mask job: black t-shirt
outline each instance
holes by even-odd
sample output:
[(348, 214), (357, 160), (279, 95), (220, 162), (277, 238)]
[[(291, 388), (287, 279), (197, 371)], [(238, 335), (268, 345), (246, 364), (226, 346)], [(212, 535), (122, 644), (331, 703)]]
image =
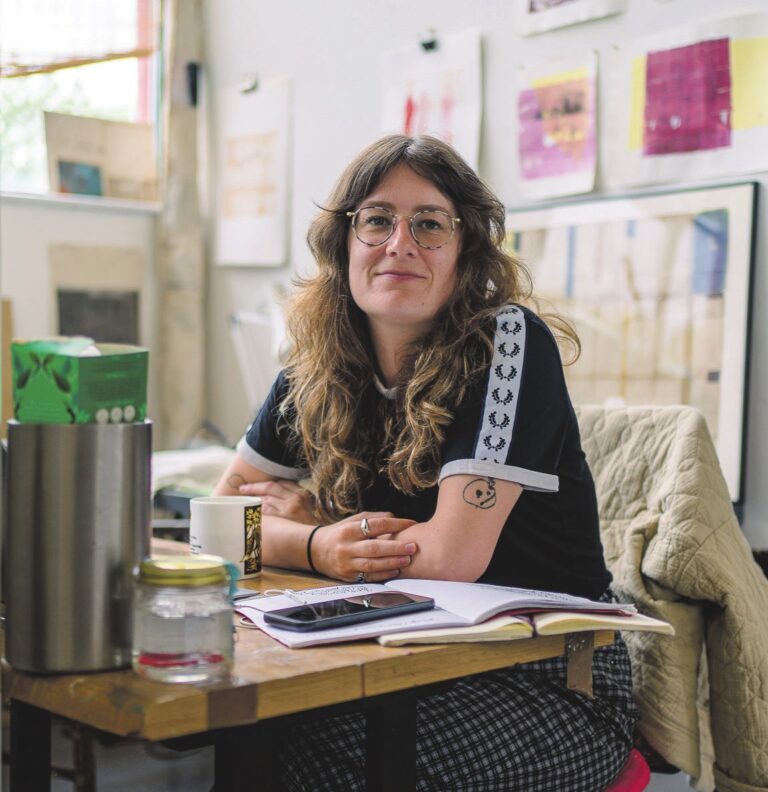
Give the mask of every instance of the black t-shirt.
[[(441, 449), (440, 480), (459, 473), (478, 477), (476, 496), (482, 500), (487, 479), (513, 481), (523, 486), (522, 494), (506, 520), (490, 562), (480, 580), (484, 582), (559, 591), (597, 599), (612, 581), (603, 557), (594, 484), (581, 446), (578, 424), (568, 395), (557, 345), (547, 325), (530, 310), (511, 304), (497, 314), (494, 354), (484, 378), (457, 409)], [(282, 371), (257, 417), (237, 447), (244, 460), (267, 474), (297, 480), (309, 476), (290, 439), (289, 430), (277, 409), (287, 392), (287, 382)], [(409, 496), (395, 489), (384, 475), (378, 475), (364, 494), (361, 510), (389, 510), (397, 516), (422, 521), (432, 518), (436, 507), (438, 485)], [(386, 398), (380, 384), (360, 383), (370, 391), (372, 400)]]

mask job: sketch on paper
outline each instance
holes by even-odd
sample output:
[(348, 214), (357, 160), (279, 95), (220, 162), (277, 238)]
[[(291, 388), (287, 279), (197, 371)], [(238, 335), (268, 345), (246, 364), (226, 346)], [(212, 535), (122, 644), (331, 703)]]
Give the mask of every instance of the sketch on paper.
[(517, 10), (518, 28), (523, 35), (530, 35), (607, 16), (626, 11), (626, 0), (517, 0)]
[(615, 80), (612, 93), (616, 97), (609, 119), (614, 129), (610, 157), (612, 165), (605, 174), (612, 186), (714, 176), (729, 173), (761, 170), (768, 167), (768, 96), (764, 89), (768, 75), (768, 14), (751, 14), (671, 31), (627, 45), (619, 51), (609, 72)]
[(553, 62), (544, 66), (524, 66), (520, 68), (517, 100), (518, 114), (518, 149), (522, 194), (532, 198), (551, 197), (589, 191), (593, 188), (596, 160), (596, 121), (595, 104), (596, 82), (595, 55), (591, 54), (580, 59)]
[(222, 94), (219, 131), (218, 210), (216, 228), (216, 263), (226, 265), (255, 266), (278, 266), (285, 263), (287, 255), (287, 202), (289, 109), (290, 91), (287, 79), (262, 80), (256, 89), (244, 92), (234, 87)]
[(471, 29), (441, 37), (436, 50), (424, 51), (416, 48), (386, 53), (383, 67), (384, 81), (382, 116), (382, 131), (386, 133), (400, 133), (408, 135), (429, 134), (438, 137), (456, 148), (473, 168), (477, 168), (479, 152), (479, 139), (481, 115), (481, 76), (480, 35), (478, 30)]
[(534, 210), (512, 211), (507, 214), (507, 245), (531, 268), (537, 296), (575, 323), (582, 345), (581, 357), (565, 370), (573, 402), (612, 404), (690, 404), (704, 413), (717, 446), (723, 471), (734, 502), (741, 498), (750, 272), (752, 264), (752, 226), (755, 187), (753, 183), (683, 192), (578, 202)]
[(221, 214), (227, 218), (243, 217), (250, 218), (275, 217), (278, 211), (278, 175), (277, 171), (278, 143), (277, 132), (273, 130), (267, 133), (232, 136), (225, 141), (225, 169), (223, 179)]

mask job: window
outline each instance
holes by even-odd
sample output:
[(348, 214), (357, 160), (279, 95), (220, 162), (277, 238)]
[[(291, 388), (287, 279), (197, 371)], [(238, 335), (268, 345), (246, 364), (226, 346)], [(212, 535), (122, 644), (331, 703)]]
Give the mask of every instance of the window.
[(158, 64), (159, 0), (0, 0), (0, 190), (39, 193), (49, 190), (43, 111), (53, 111), (109, 120), (154, 123), (156, 117)]

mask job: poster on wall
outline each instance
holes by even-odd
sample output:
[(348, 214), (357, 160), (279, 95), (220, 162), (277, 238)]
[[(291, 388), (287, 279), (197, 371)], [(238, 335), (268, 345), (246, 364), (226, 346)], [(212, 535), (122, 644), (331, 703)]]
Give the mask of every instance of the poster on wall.
[(518, 154), (521, 193), (524, 197), (536, 199), (588, 192), (593, 190), (596, 164), (596, 54), (590, 53), (584, 56), (537, 65), (522, 65), (518, 72), (517, 110), (518, 116)]
[(49, 321), (52, 334), (71, 335), (85, 335), (99, 342), (124, 343), (152, 345), (149, 299), (145, 299), (147, 290), (145, 261), (142, 249), (100, 246), (75, 245), (59, 243), (50, 245), (48, 251), (51, 289)]
[(437, 38), (433, 49), (420, 48), (415, 45), (408, 49), (392, 51), (385, 54), (382, 66), (383, 84), (382, 133), (431, 134), (452, 145), (475, 170), (478, 166), (480, 129), (482, 105), (481, 40), (479, 29), (468, 29), (463, 31)]
[(573, 202), (530, 210), (510, 211), (507, 215), (507, 244), (530, 268), (537, 296), (575, 324), (582, 346), (580, 358), (565, 370), (573, 403), (614, 405), (689, 404), (699, 409), (706, 418), (733, 501), (741, 500), (750, 281), (753, 258), (752, 231), (756, 184), (744, 183), (694, 190)]
[(627, 0), (517, 0), (517, 8), (518, 30), (524, 35), (530, 35), (623, 12), (626, 10)]
[(215, 259), (218, 265), (253, 266), (281, 266), (287, 262), (287, 225), (289, 158), (290, 85), (288, 79), (272, 78), (246, 90), (235, 88), (222, 92), (218, 133), (219, 147), (218, 190)]
[(608, 102), (611, 146), (606, 178), (611, 186), (645, 184), (750, 172), (768, 169), (768, 56), (768, 14), (749, 14), (696, 25), (628, 43), (613, 55), (611, 95)]

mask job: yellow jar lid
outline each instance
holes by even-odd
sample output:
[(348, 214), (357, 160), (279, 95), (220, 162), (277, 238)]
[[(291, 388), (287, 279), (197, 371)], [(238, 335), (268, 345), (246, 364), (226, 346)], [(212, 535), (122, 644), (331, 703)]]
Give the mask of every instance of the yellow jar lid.
[(210, 555), (191, 555), (189, 556), (158, 556), (145, 559), (141, 562), (139, 570), (139, 582), (157, 586), (169, 586), (194, 587), (208, 585), (225, 584), (229, 581), (225, 561), (221, 557)]

